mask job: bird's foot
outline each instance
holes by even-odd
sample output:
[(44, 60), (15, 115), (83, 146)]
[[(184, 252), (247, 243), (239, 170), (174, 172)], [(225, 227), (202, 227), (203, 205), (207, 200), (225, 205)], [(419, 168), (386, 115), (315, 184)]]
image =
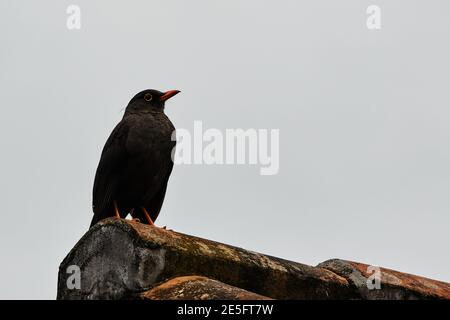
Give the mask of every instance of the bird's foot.
[(115, 214), (115, 218), (120, 219), (121, 217), (121, 216), (119, 212), (117, 202), (114, 200), (113, 202)]
[(160, 227), (155, 225), (153, 220), (151, 218), (148, 212), (145, 208), (146, 207), (141, 207), (142, 210), (144, 214), (149, 225), (153, 226), (157, 228), (162, 229), (169, 231), (173, 231), (169, 229), (168, 230), (166, 226)]
[(154, 223), (150, 216), (148, 212), (145, 208), (146, 207), (143, 207), (141, 208), (144, 214), (149, 225), (154, 225)]

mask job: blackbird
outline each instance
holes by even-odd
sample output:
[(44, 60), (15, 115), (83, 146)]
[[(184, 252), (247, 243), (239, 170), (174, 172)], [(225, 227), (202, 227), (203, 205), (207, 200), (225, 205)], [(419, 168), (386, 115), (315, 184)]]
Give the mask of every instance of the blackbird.
[(136, 94), (127, 105), (123, 118), (114, 129), (105, 144), (96, 173), (93, 189), (93, 206), (94, 215), (91, 223), (91, 227), (99, 221), (108, 217), (115, 216), (119, 218), (125, 218), (129, 212), (133, 218), (145, 223), (152, 225), (158, 216), (165, 196), (168, 180), (173, 168), (173, 163), (171, 155), (176, 143), (171, 139), (175, 128), (164, 112), (165, 101), (172, 97), (181, 91), (175, 90), (164, 92), (149, 89)]

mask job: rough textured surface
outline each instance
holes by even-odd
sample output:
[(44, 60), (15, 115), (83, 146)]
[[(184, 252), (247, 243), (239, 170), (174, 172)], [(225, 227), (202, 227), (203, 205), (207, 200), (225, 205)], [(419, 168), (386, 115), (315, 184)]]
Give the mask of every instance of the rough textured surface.
[[(273, 298), (282, 299), (309, 299), (356, 298), (346, 279), (328, 270), (276, 258), (215, 242), (126, 220), (110, 219), (104, 220), (90, 229), (76, 245), (60, 265), (58, 284), (58, 299), (127, 299), (152, 288), (155, 284), (177, 276), (194, 275), (206, 276), (230, 285)], [(80, 266), (81, 276), (81, 289), (68, 289), (66, 284), (69, 276), (66, 271), (70, 265)]]
[(393, 299), (397, 300), (412, 299), (450, 299), (450, 284), (434, 280), (389, 269), (380, 267), (379, 269), (380, 281), (380, 290), (375, 289), (369, 290), (367, 286), (367, 279), (373, 275), (373, 269), (370, 273), (369, 265), (345, 260), (334, 259), (323, 262), (319, 266), (330, 270), (346, 278), (351, 284), (355, 286), (363, 299)]
[[(367, 265), (343, 260), (330, 260), (314, 267), (269, 256), (235, 247), (142, 224), (133, 221), (110, 218), (98, 223), (85, 234), (61, 263), (58, 278), (58, 299), (145, 299), (180, 298), (179, 289), (186, 293), (184, 299), (229, 299), (243, 299), (249, 295), (256, 295), (252, 299), (262, 296), (279, 299), (450, 299), (450, 284), (381, 268), (381, 289), (368, 290), (367, 279), (371, 276)], [(80, 289), (70, 289), (66, 283), (74, 276), (68, 272), (74, 265), (80, 267)]]
[(215, 280), (200, 276), (184, 276), (169, 280), (141, 294), (142, 299), (159, 300), (208, 300), (212, 299), (217, 300), (268, 300), (269, 298), (232, 286), (223, 283)]

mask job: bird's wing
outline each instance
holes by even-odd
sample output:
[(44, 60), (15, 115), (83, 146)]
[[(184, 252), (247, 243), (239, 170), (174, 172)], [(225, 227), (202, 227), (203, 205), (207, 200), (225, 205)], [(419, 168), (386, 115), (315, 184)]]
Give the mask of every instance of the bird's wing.
[(92, 203), (94, 214), (91, 224), (91, 226), (97, 222), (107, 217), (112, 215), (111, 211), (112, 207), (113, 197), (116, 192), (120, 182), (120, 174), (127, 160), (127, 154), (125, 146), (125, 142), (128, 134), (128, 127), (124, 121), (121, 121), (114, 129), (104, 146), (99, 164), (95, 176), (93, 191), (93, 203)]
[(173, 166), (173, 161), (164, 166), (165, 168), (161, 170), (164, 175), (163, 179), (159, 188), (156, 192), (151, 198), (150, 200), (146, 201), (145, 207), (154, 222), (156, 220), (160, 212), (165, 196), (168, 182)]

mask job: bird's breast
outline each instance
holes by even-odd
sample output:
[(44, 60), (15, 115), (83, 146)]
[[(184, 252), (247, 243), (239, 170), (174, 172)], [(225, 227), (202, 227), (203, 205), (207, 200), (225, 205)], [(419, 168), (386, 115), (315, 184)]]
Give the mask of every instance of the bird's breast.
[(139, 156), (145, 158), (160, 157), (171, 153), (172, 149), (175, 145), (175, 141), (172, 141), (172, 135), (175, 129), (170, 121), (167, 117), (158, 117), (147, 115), (148, 116), (143, 116), (135, 120), (130, 128), (129, 134), (127, 140), (127, 152), (132, 156)]

